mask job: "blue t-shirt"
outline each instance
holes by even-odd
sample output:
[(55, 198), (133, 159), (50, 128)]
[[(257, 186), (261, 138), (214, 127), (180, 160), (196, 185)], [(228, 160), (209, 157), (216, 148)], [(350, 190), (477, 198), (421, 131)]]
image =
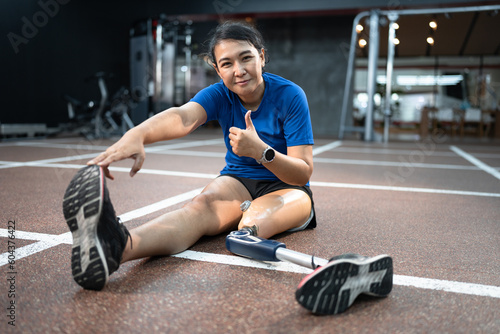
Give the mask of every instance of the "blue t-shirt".
[[(306, 96), (302, 89), (292, 82), (276, 75), (268, 73), (263, 73), (265, 88), (263, 98), (257, 110), (251, 113), (252, 121), (259, 136), (265, 143), (283, 154), (287, 154), (287, 147), (293, 146), (314, 144), (309, 109)], [(242, 177), (260, 180), (279, 180), (276, 176), (265, 167), (257, 163), (255, 159), (247, 157), (240, 157), (233, 153), (229, 140), (229, 129), (234, 126), (242, 129), (246, 129), (245, 115), (248, 110), (244, 108), (237, 95), (226, 87), (221, 81), (200, 91), (191, 101), (199, 103), (205, 110), (207, 114), (207, 121), (217, 120), (223, 130), (225, 143), (227, 149), (226, 158), (226, 165), (220, 174), (232, 174)]]

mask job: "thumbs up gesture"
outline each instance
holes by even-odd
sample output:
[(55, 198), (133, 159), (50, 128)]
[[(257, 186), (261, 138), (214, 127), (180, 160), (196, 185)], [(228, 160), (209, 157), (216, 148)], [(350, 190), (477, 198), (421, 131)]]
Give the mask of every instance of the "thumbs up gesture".
[(246, 129), (241, 129), (236, 127), (232, 127), (229, 129), (230, 133), (229, 134), (230, 144), (234, 153), (239, 156), (245, 156), (253, 158), (257, 160), (261, 158), (262, 153), (267, 146), (259, 137), (251, 119), (251, 111), (248, 111), (245, 116)]

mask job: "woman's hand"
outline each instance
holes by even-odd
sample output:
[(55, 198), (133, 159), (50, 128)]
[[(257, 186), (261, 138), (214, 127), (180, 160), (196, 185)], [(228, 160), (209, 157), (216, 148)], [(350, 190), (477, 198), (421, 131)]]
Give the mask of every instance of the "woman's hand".
[(135, 160), (130, 172), (131, 177), (135, 175), (141, 168), (145, 159), (145, 153), (142, 135), (132, 129), (125, 134), (120, 140), (111, 146), (104, 152), (100, 154), (95, 158), (87, 162), (87, 165), (93, 165), (95, 164), (102, 167), (106, 177), (114, 180), (114, 178), (111, 174), (108, 168), (111, 163), (129, 158), (134, 159)]
[(267, 146), (259, 137), (251, 119), (251, 111), (248, 111), (245, 116), (246, 129), (240, 129), (236, 127), (232, 127), (229, 129), (230, 135), (229, 133), (230, 144), (234, 153), (239, 156), (244, 156), (253, 158), (260, 161), (263, 152)]

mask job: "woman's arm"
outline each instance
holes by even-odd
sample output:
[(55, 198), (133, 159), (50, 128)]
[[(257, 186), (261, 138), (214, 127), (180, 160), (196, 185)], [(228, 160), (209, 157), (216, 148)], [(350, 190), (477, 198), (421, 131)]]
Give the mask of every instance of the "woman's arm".
[(170, 108), (150, 118), (134, 128), (143, 138), (143, 144), (147, 144), (184, 137), (206, 122), (207, 116), (203, 107), (199, 104), (195, 102), (188, 102), (182, 106)]
[[(268, 163), (262, 164), (281, 180), (286, 183), (293, 185), (305, 185), (309, 180), (313, 171), (313, 164), (312, 145), (300, 145), (287, 147), (287, 154), (283, 154), (275, 151), (276, 155), (273, 161)], [(240, 156), (245, 156), (253, 158), (257, 161), (261, 159), (264, 151), (268, 145), (260, 139), (253, 125), (251, 118), (251, 113), (250, 111), (245, 115), (246, 129), (241, 129), (234, 127), (230, 128), (230, 132), (229, 137), (233, 152)]]
[(206, 121), (207, 117), (206, 113), (203, 107), (197, 103), (193, 102), (189, 102), (182, 106), (170, 108), (148, 119), (142, 123), (126, 132), (119, 141), (112, 145), (107, 150), (88, 162), (87, 164), (96, 164), (103, 167), (106, 176), (111, 179), (115, 179), (109, 172), (108, 166), (114, 162), (130, 158), (135, 160), (130, 172), (130, 176), (134, 176), (142, 167), (145, 157), (144, 145), (160, 141), (168, 140), (182, 137), (190, 133)]
[(276, 175), (282, 181), (289, 184), (303, 186), (309, 181), (313, 171), (313, 164), (312, 145), (300, 145), (298, 146), (288, 147), (286, 155), (277, 151), (274, 160), (268, 163), (262, 163), (265, 167)]

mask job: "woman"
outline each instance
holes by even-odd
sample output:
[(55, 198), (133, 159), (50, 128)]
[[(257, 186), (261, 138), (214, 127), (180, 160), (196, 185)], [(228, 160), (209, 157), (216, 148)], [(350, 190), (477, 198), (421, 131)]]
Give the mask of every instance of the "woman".
[[(88, 162), (89, 166), (79, 171), (67, 189), (63, 205), (64, 214), (73, 236), (72, 267), (74, 280), (84, 288), (98, 290), (104, 287), (110, 274), (118, 269), (120, 262), (156, 255), (166, 255), (182, 252), (204, 235), (214, 235), (236, 229), (245, 229), (247, 233), (266, 238), (285, 231), (296, 231), (316, 226), (312, 196), (308, 183), (313, 170), (312, 149), (313, 140), (309, 112), (305, 95), (298, 86), (283, 78), (262, 72), (266, 62), (266, 53), (260, 34), (251, 27), (238, 23), (225, 23), (218, 27), (210, 43), (210, 59), (222, 82), (204, 89), (183, 106), (166, 110), (127, 132), (120, 140), (94, 159)], [(204, 190), (181, 209), (168, 213), (130, 231), (117, 220), (105, 186), (104, 175), (113, 179), (107, 167), (113, 162), (128, 158), (135, 159), (130, 175), (139, 172), (145, 158), (144, 145), (185, 136), (209, 120), (218, 120), (222, 128), (227, 149), (226, 164), (219, 177), (211, 181)], [(392, 259), (385, 254), (370, 258), (355, 254), (345, 254), (334, 258), (304, 278), (296, 290), (296, 299), (305, 308), (319, 314), (335, 314), (345, 311), (361, 293), (382, 297), (387, 296), (392, 288)]]
[[(80, 170), (68, 187), (63, 204), (64, 214), (74, 238), (72, 264), (74, 279), (85, 288), (99, 290), (106, 284), (109, 275), (117, 269), (120, 263), (149, 256), (174, 254), (187, 249), (203, 236), (215, 235), (237, 229), (246, 229), (254, 235), (266, 238), (285, 231), (296, 231), (316, 226), (311, 189), (308, 185), (313, 169), (312, 149), (313, 137), (307, 100), (301, 88), (289, 81), (273, 74), (263, 73), (266, 62), (266, 51), (260, 33), (252, 27), (242, 23), (228, 22), (217, 27), (209, 45), (209, 57), (221, 81), (201, 91), (187, 104), (165, 110), (130, 130), (117, 142), (88, 163), (89, 167)], [(117, 221), (105, 185), (103, 176), (113, 179), (108, 167), (111, 163), (128, 158), (135, 159), (130, 174), (134, 175), (140, 170), (145, 158), (144, 145), (185, 136), (210, 120), (218, 120), (222, 128), (227, 149), (226, 164), (220, 176), (211, 181), (201, 193), (180, 209), (161, 216), (130, 231)], [(95, 185), (96, 192), (88, 194), (80, 184)], [(86, 215), (76, 214), (81, 207), (85, 209)]]

